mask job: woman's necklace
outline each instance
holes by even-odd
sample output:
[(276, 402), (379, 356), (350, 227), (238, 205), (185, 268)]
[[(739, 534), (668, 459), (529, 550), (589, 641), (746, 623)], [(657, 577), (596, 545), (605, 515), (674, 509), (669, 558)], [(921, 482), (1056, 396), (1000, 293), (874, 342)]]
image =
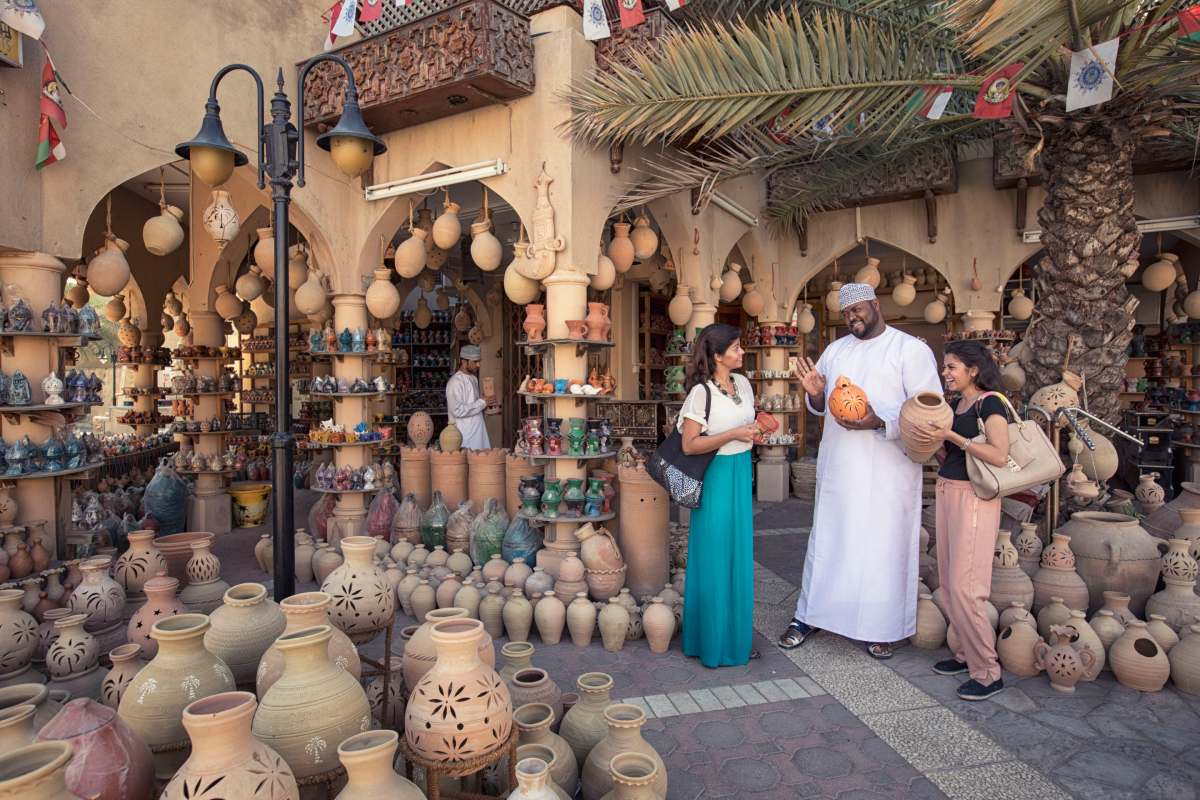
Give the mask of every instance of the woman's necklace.
[(732, 393), (726, 389), (722, 382), (715, 377), (712, 379), (719, 391), (725, 396), (733, 401), (737, 405), (741, 405), (742, 399), (738, 391), (736, 382), (730, 374), (729, 381), (732, 387)]
[(967, 392), (960, 392), (960, 399), (958, 405), (960, 408), (965, 401), (967, 404), (966, 409), (960, 411), (956, 409), (956, 413), (960, 414), (964, 414), (972, 408), (977, 400), (982, 394), (982, 392), (977, 389), (969, 393)]

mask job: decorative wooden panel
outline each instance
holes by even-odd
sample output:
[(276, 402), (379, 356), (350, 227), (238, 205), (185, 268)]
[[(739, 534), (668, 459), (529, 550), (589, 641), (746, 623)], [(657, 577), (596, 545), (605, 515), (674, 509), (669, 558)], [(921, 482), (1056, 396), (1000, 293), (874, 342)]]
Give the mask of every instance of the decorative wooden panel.
[[(834, 202), (843, 207), (865, 206), (925, 197), (927, 190), (939, 195), (957, 192), (957, 168), (950, 152), (944, 146), (932, 145), (920, 151), (912, 158), (898, 162), (880, 164), (876, 171), (864, 177), (855, 188), (834, 198)], [(772, 200), (788, 195), (788, 184), (803, 173), (801, 168), (779, 170), (768, 177), (768, 193)]]

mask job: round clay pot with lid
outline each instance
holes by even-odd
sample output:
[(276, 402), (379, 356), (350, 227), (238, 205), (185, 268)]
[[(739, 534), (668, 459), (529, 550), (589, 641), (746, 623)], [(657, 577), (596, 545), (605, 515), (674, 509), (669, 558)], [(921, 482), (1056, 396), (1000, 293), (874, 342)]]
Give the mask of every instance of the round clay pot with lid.
[(559, 728), (559, 733), (570, 745), (576, 757), (577, 763), (583, 763), (594, 746), (604, 738), (607, 732), (607, 725), (604, 718), (604, 712), (610, 703), (610, 695), (614, 682), (611, 676), (600, 672), (589, 672), (579, 676), (576, 683), (581, 699), (565, 713)]
[(102, 800), (150, 800), (154, 790), (154, 762), (149, 748), (121, 719), (115, 710), (88, 699), (78, 698), (67, 703), (56, 717), (43, 727), (37, 736), (40, 742), (65, 743), (72, 747), (74, 756), (65, 772), (65, 781), (68, 789), (81, 797)]
[[(322, 625), (329, 625), (329, 614), (330, 598), (325, 592), (307, 592), (293, 595), (280, 602), (279, 606), (285, 620), (284, 634)], [(329, 643), (329, 657), (336, 668), (346, 670), (357, 679), (361, 677), (362, 667), (357, 649), (345, 634), (334, 627)], [(282, 673), (284, 665), (283, 656), (276, 647), (273, 640), (259, 663), (256, 675), (256, 691), (261, 698)]]
[(551, 778), (559, 786), (573, 791), (579, 781), (579, 769), (573, 750), (565, 739), (551, 730), (552, 724), (561, 716), (547, 703), (536, 702), (517, 705), (513, 719), (519, 733), (519, 744), (538, 744), (546, 746), (555, 755), (551, 767)]
[(100, 699), (103, 704), (115, 710), (119, 707), (120, 699), (136, 675), (146, 664), (140, 645), (132, 642), (113, 649), (109, 654), (112, 667), (104, 678), (101, 686)]
[(251, 689), (255, 686), (256, 670), (263, 655), (286, 627), (285, 617), (277, 604), (269, 598), (266, 588), (259, 583), (244, 583), (233, 586), (225, 592), (223, 604), (210, 615), (210, 626), (204, 637), (204, 645), (209, 652), (221, 659), (233, 673), (238, 688)]
[(509, 679), (505, 679), (515, 708), (529, 704), (545, 704), (551, 707), (553, 714), (550, 724), (562, 720), (563, 712), (560, 689), (545, 670), (535, 667), (520, 669)]
[(0, 686), (6, 686), (37, 679), (41, 675), (30, 671), (30, 662), (38, 643), (38, 624), (35, 618), (21, 608), (24, 592), (19, 589), (0, 589)]
[(662, 797), (666, 797), (667, 787), (666, 767), (658, 753), (642, 738), (641, 729), (646, 720), (646, 714), (639, 707), (628, 704), (617, 703), (607, 707), (603, 714), (608, 729), (605, 737), (588, 753), (582, 772), (583, 800), (601, 800), (613, 787), (613, 781), (609, 769), (610, 762), (617, 754), (632, 752), (640, 753), (651, 759), (658, 769), (658, 776), (650, 787)]
[(395, 772), (393, 763), (398, 744), (398, 733), (392, 729), (359, 733), (345, 740), (338, 748), (338, 756), (347, 773), (347, 784), (334, 800), (424, 800), (425, 794), (413, 783)]
[[(425, 622), (417, 627), (405, 645), (403, 659), (403, 667), (405, 684), (411, 691), (420, 680), (435, 664), (437, 655), (432, 636), (433, 626), (438, 622), (454, 619), (464, 619), (468, 617), (466, 609), (455, 607), (430, 610), (425, 616)], [(478, 658), (490, 667), (495, 665), (495, 653), (491, 637), (485, 632), (479, 641)]]
[(147, 659), (151, 659), (157, 654), (158, 644), (150, 635), (151, 627), (156, 620), (187, 612), (185, 604), (175, 595), (180, 584), (177, 579), (168, 575), (165, 570), (143, 583), (143, 590), (147, 600), (132, 615), (126, 629), (126, 634), (129, 642), (138, 644)]
[(69, 790), (65, 782), (66, 769), (73, 756), (73, 748), (67, 742), (40, 742), (0, 755), (0, 798), (7, 800), (71, 800), (80, 796)]
[(1148, 632), (1146, 623), (1134, 619), (1126, 627), (1125, 633), (1111, 647), (1108, 656), (1112, 671), (1121, 684), (1139, 691), (1154, 692), (1162, 689), (1170, 674), (1170, 664), (1167, 654)]
[(183, 711), (182, 722), (192, 742), (192, 753), (167, 785), (159, 800), (191, 800), (205, 797), (205, 791), (219, 787), (223, 798), (277, 798), (281, 800), (299, 800), (299, 789), (290, 768), (280, 755), (251, 734), (251, 725), (257, 706), (254, 696), (247, 692), (234, 691), (217, 694), (191, 703)]

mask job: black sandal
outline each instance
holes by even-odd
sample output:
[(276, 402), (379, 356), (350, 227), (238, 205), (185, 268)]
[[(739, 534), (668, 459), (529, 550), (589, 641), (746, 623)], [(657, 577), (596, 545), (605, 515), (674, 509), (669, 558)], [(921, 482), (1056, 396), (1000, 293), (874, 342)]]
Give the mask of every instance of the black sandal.
[(894, 652), (891, 644), (881, 642), (868, 644), (867, 649), (868, 654), (878, 660), (885, 660), (893, 657)]
[(817, 630), (804, 623), (793, 620), (778, 640), (777, 645), (780, 649), (790, 650), (800, 646), (806, 639), (806, 638)]

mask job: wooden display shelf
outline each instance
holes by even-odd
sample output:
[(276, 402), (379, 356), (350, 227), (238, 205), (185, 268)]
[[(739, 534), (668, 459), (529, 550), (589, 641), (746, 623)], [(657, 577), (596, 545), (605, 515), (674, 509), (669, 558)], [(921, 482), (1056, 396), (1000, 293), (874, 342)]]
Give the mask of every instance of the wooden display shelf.
[(368, 494), (382, 491), (382, 488), (362, 489), (347, 489), (343, 490), (337, 489), (328, 489), (312, 487), (310, 490), (318, 493), (327, 494)]
[(577, 524), (581, 525), (590, 522), (594, 523), (607, 521), (616, 517), (616, 513), (612, 512), (595, 516), (589, 516), (573, 517), (562, 515), (551, 517), (539, 514), (534, 516), (527, 515), (522, 511), (520, 511), (521, 516), (530, 521), (539, 523), (552, 524), (562, 523), (571, 524)]
[(15, 424), (21, 416), (28, 416), (40, 413), (51, 412), (84, 411), (94, 405), (100, 405), (100, 403), (89, 403), (77, 402), (75, 403), (65, 403), (56, 405), (44, 404), (38, 404), (19, 406), (0, 406), (0, 414), (7, 418)]
[(169, 394), (167, 397), (173, 399), (185, 399), (193, 397), (209, 397), (232, 396), (238, 392), (234, 390), (219, 390), (217, 391), (191, 392)]
[(314, 450), (321, 449), (329, 449), (345, 447), (371, 447), (382, 446), (385, 440), (370, 440), (367, 441), (331, 443), (327, 442), (317, 442), (309, 441), (304, 443), (303, 449), (310, 449)]
[(172, 435), (179, 435), (191, 437), (212, 436), (256, 435), (262, 435), (261, 431), (254, 429), (237, 429), (229, 430), (224, 429), (215, 431), (173, 431)]
[(381, 350), (356, 352), (352, 351), (343, 352), (339, 351), (315, 352), (308, 351), (313, 358), (322, 357), (336, 358), (339, 362), (347, 358), (356, 358), (371, 359), (379, 357)]
[(335, 402), (339, 402), (344, 398), (378, 399), (387, 393), (378, 391), (370, 392), (351, 392), (323, 393), (311, 391), (307, 393), (312, 397), (317, 398), (332, 398)]
[(32, 339), (57, 340), (64, 343), (57, 345), (61, 347), (82, 347), (86, 342), (98, 340), (100, 336), (93, 336), (76, 333), (60, 333), (41, 331), (2, 331), (0, 335), (0, 349), (6, 355), (13, 355), (13, 342), (18, 339)]
[(78, 468), (53, 471), (42, 471), (17, 475), (0, 474), (0, 481), (13, 481), (65, 477), (80, 474), (103, 466), (103, 462), (94, 462)]
[(517, 392), (518, 396), (524, 397), (532, 401), (538, 401), (562, 399), (567, 399), (574, 400), (577, 407), (583, 403), (588, 401), (597, 402), (604, 402), (610, 400), (612, 396), (603, 394), (591, 395), (577, 395), (569, 393), (557, 394), (559, 393), (548, 394), (525, 392)]
[(615, 347), (614, 343), (610, 341), (596, 341), (585, 339), (559, 338), (561, 339), (549, 339), (531, 342), (527, 340), (518, 341), (516, 345), (532, 351), (540, 350), (559, 345), (569, 346), (574, 344), (577, 356), (583, 356), (587, 351)]
[(615, 457), (617, 451), (609, 451), (592, 455), (570, 455), (566, 454), (554, 455), (542, 455), (538, 456), (526, 455), (526, 459), (532, 464), (544, 461), (556, 461), (560, 460), (569, 461), (573, 460), (577, 462), (577, 468), (583, 468), (587, 462)]

